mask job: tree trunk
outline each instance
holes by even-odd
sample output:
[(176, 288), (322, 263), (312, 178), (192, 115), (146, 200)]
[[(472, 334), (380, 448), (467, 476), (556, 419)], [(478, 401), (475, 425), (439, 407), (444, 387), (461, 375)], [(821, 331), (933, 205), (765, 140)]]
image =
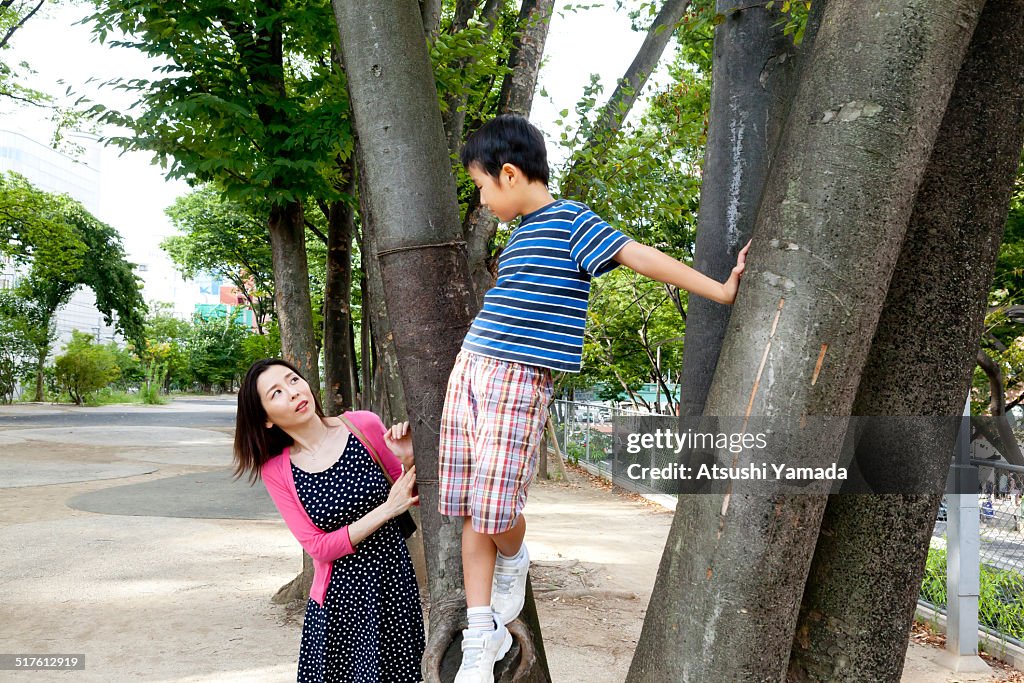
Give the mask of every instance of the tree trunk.
[[(455, 156), (459, 155), (464, 139), (465, 109), (468, 99), (468, 87), (465, 92), (446, 94), (446, 110), (443, 114), (442, 120), (450, 155)], [(486, 34), (491, 32), (501, 12), (503, 2), (499, 0), (486, 0), (481, 10), (479, 19)], [(452, 26), (452, 34), (457, 33), (465, 29), (473, 15), (476, 3), (470, 0), (462, 0), (456, 4), (456, 12)], [(469, 58), (464, 58), (458, 64), (459, 70), (463, 70), (469, 65)]]
[(500, 112), (507, 114), (517, 114), (525, 117), (529, 117), (541, 62), (544, 52), (552, 12), (555, 0), (523, 0), (518, 20), (519, 33), (513, 42), (508, 61), (508, 66), (511, 71), (505, 78), (500, 94), (498, 108)]
[[(335, 415), (354, 407), (354, 379), (353, 368), (356, 359), (351, 353), (352, 348), (351, 331), (351, 308), (350, 304), (352, 277), (351, 257), (354, 228), (352, 207), (342, 200), (331, 202), (328, 219), (327, 276), (324, 301), (324, 344), (325, 386), (323, 407), (327, 415)], [(349, 173), (349, 179), (343, 192), (353, 194), (354, 184)]]
[[(305, 242), (305, 224), (302, 205), (296, 201), (286, 205), (272, 207), (268, 224), (272, 253), (275, 306), (280, 332), (283, 357), (296, 366), (308, 382), (312, 391), (319, 395), (320, 387), (317, 353), (313, 328), (307, 257)], [(313, 568), (311, 557), (303, 550), (303, 572), (280, 588), (272, 598), (276, 603), (307, 599), (312, 582)]]
[(272, 598), (272, 602), (276, 604), (287, 604), (297, 601), (303, 602), (309, 599), (314, 569), (311, 557), (304, 550), (302, 556), (303, 568), (299, 575), (286, 584), (280, 587)]
[(439, 31), (439, 26), (442, 9), (442, 0), (420, 0), (421, 17), (423, 24), (424, 32), (428, 42), (431, 43), (437, 38)]
[(45, 398), (44, 384), (45, 366), (46, 359), (49, 352), (49, 347), (40, 350), (36, 358), (35, 379), (35, 395), (33, 400), (36, 402), (42, 402)]
[[(962, 1), (954, 11), (936, 12), (934, 3), (926, 0), (886, 0), (866, 5), (858, 0), (829, 0), (763, 194), (748, 266), (705, 407), (705, 415), (753, 417), (758, 431), (771, 434), (767, 449), (717, 453), (717, 462), (741, 467), (759, 462), (815, 467), (835, 463), (846, 432), (842, 416), (850, 416), (857, 385), (904, 235), (918, 185), (983, 0)], [(735, 480), (719, 494), (680, 497), (650, 603), (660, 606), (646, 621), (628, 677), (630, 681), (703, 680), (781, 681), (786, 673), (801, 596), (830, 482), (818, 480), (796, 495), (766, 481)], [(814, 434), (792, 429), (794, 419), (810, 416), (835, 419), (813, 421)]]
[(1001, 369), (985, 350), (977, 348), (976, 362), (989, 379), (990, 389), (990, 417), (977, 416), (972, 419), (972, 423), (979, 434), (985, 437), (1004, 459), (1013, 465), (1024, 466), (1024, 455), (1016, 438), (1013, 433), (1006, 411), (1005, 393)]
[[(990, 288), (1024, 136), (1024, 0), (987, 0), (944, 118), (917, 197), (904, 244), (858, 390), (854, 410), (856, 415), (958, 416), (970, 387)], [(940, 495), (929, 495), (838, 495), (828, 499), (804, 596), (790, 661), (790, 681), (899, 681)], [(908, 452), (903, 466), (930, 473), (929, 489), (938, 492), (943, 488), (954, 443), (951, 429), (931, 448)]]
[[(462, 340), (477, 308), (462, 238), (454, 179), (417, 4), (412, 0), (385, 4), (335, 0), (334, 7), (346, 67), (354, 122), (360, 145), (360, 192), (364, 207), (364, 229), (377, 252), (387, 308), (398, 356), (416, 453), (430, 602), (430, 639), (424, 661), (424, 679), (438, 681), (443, 660), (461, 658), (453, 638), (464, 623), (464, 600), (460, 552), (461, 520), (441, 516), (438, 510), (437, 465), (437, 438), (446, 382)], [(527, 665), (524, 680), (548, 681), (539, 630), (532, 634), (519, 623), (514, 626), (518, 644), (504, 661), (506, 667), (518, 657)]]
[[(823, 1), (815, 2), (800, 48), (794, 47), (791, 37), (783, 35), (780, 13), (740, 0), (719, 0), (716, 11), (726, 17), (715, 29), (710, 110), (693, 268), (716, 280), (725, 282), (735, 264), (737, 253), (751, 238), (766, 178), (796, 86), (798, 53), (805, 53), (812, 45)], [(682, 416), (701, 416), (732, 308), (692, 294), (688, 297), (682, 377)]]
[[(551, 17), (554, 0), (523, 0), (518, 21), (519, 36), (514, 40), (509, 58), (510, 73), (505, 78), (499, 98), (498, 112), (504, 114), (519, 114), (527, 118), (531, 110)], [(493, 286), (495, 277), (491, 262), (491, 244), (497, 228), (497, 218), (479, 203), (479, 192), (475, 191), (470, 201), (463, 227), (471, 273), (478, 299), (478, 307), (482, 306), (484, 294)]]
[(316, 345), (313, 329), (307, 257), (305, 243), (305, 231), (302, 205), (296, 201), (285, 205), (272, 207), (268, 224), (271, 244), (275, 291), (275, 307), (280, 327), (283, 356), (295, 365), (307, 380), (313, 392), (319, 394), (320, 383)]
[[(363, 228), (362, 261), (364, 273), (363, 310), (364, 334), (363, 363), (364, 407), (378, 413), (386, 423), (409, 419), (398, 366), (398, 360), (386, 304), (374, 232), (368, 227), (374, 224), (372, 207), (367, 204), (364, 193), (360, 191), (360, 206)], [(357, 143), (356, 159), (360, 160), (360, 178), (362, 174), (362, 153)]]

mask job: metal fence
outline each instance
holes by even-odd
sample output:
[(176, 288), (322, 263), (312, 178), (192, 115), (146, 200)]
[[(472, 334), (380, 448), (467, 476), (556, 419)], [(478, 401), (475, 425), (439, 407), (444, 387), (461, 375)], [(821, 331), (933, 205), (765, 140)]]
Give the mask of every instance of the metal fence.
[[(978, 593), (978, 616), (976, 626), (1000, 639), (1019, 645), (1024, 638), (1024, 509), (1024, 467), (1016, 467), (998, 460), (989, 460), (975, 451), (969, 462), (976, 467), (979, 485), (977, 511), (978, 517), (977, 532), (971, 532), (980, 545), (980, 585)], [(607, 479), (612, 479), (613, 422), (616, 417), (649, 414), (644, 412), (604, 404), (555, 400), (550, 407), (551, 418), (562, 455), (565, 459)], [(943, 500), (934, 528), (922, 591), (922, 603), (944, 614), (947, 606), (947, 525), (949, 506), (956, 503), (952, 495)]]
[(647, 414), (640, 411), (621, 408), (598, 403), (573, 402), (562, 400), (554, 400), (550, 407), (550, 413), (559, 447), (563, 456), (567, 461), (580, 466), (592, 473), (611, 479), (613, 435), (613, 419), (618, 416)]
[[(968, 529), (976, 528), (979, 568), (977, 576), (977, 627), (1001, 640), (1023, 647), (1024, 635), (1024, 520), (1021, 509), (1024, 469), (1001, 461), (981, 459), (975, 455), (969, 462), (976, 467), (978, 483), (977, 502), (964, 509), (977, 514), (977, 525), (971, 524)], [(950, 506), (958, 502), (948, 495), (943, 501), (933, 532), (921, 594), (922, 602), (946, 614), (950, 603), (946, 588), (950, 573), (957, 575), (959, 571), (946, 566), (952, 550), (947, 545), (957, 542), (947, 526), (950, 521)], [(971, 538), (959, 541), (961, 548)]]

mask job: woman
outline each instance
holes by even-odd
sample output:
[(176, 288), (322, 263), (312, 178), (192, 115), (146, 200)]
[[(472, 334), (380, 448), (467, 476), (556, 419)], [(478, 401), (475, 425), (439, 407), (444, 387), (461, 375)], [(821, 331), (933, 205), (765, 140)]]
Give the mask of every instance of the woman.
[[(248, 473), (251, 482), (261, 479), (290, 530), (313, 559), (314, 576), (303, 624), (297, 680), (372, 683), (418, 681), (425, 639), (419, 596), (409, 552), (395, 518), (417, 503), (411, 439), (406, 422), (387, 429), (374, 413), (353, 410), (343, 416), (355, 428), (350, 432), (342, 419), (324, 417), (319, 401), (296, 368), (282, 359), (265, 359), (252, 364), (239, 390), (234, 450), (236, 478)], [(384, 468), (395, 482), (390, 486)]]

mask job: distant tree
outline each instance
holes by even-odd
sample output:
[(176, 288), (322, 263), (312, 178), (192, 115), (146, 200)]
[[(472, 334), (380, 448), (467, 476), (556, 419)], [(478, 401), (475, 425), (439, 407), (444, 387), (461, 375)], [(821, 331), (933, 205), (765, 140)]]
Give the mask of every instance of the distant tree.
[(250, 333), (247, 327), (236, 321), (237, 309), (231, 308), (223, 318), (196, 315), (193, 320), (190, 332), (185, 344), (185, 351), (188, 361), (188, 367), (192, 381), (206, 391), (216, 388), (222, 391), (229, 391), (240, 378), (244, 371), (243, 342)]
[(43, 369), (55, 336), (55, 315), (83, 285), (91, 288), (95, 295), (97, 309), (103, 314), (107, 324), (112, 325), (127, 339), (141, 346), (145, 305), (141, 295), (140, 279), (133, 273), (133, 264), (126, 261), (120, 236), (115, 229), (92, 216), (80, 203), (65, 195), (53, 195), (37, 189), (21, 176), (10, 173), (0, 176), (0, 252), (10, 257), (25, 274), (18, 286), (2, 301), (7, 318), (17, 318), (35, 347), (36, 371), (35, 401), (43, 401)]
[(251, 204), (244, 206), (234, 201), (227, 200), (211, 186), (206, 185), (178, 199), (165, 211), (180, 234), (165, 238), (160, 247), (168, 253), (181, 273), (188, 278), (194, 278), (202, 273), (210, 273), (228, 280), (236, 287), (253, 311), (257, 331), (262, 334), (273, 309), (273, 266), (266, 221), (259, 216), (266, 215), (266, 211), (254, 210)]
[(9, 318), (5, 313), (6, 307), (1, 299), (8, 293), (0, 292), (0, 402), (10, 403), (13, 399), (19, 383), (19, 379), (30, 371), (33, 366), (34, 347), (19, 318)]
[(90, 395), (117, 379), (120, 374), (116, 355), (107, 346), (94, 343), (92, 335), (73, 330), (71, 341), (65, 346), (64, 353), (55, 359), (56, 375), (59, 387), (68, 392), (75, 405), (82, 405)]

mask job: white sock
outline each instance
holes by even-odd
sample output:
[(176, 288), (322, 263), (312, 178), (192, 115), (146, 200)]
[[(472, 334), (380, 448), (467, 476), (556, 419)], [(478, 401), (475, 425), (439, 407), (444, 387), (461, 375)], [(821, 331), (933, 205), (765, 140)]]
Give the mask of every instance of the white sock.
[(498, 558), (505, 563), (512, 564), (521, 561), (524, 556), (525, 543), (521, 543), (519, 550), (512, 556), (506, 556), (499, 551), (497, 553)]
[(490, 606), (485, 606), (481, 607), (471, 607), (467, 609), (468, 630), (487, 631), (493, 631), (496, 629), (493, 612)]

